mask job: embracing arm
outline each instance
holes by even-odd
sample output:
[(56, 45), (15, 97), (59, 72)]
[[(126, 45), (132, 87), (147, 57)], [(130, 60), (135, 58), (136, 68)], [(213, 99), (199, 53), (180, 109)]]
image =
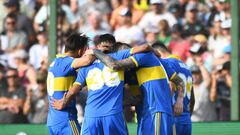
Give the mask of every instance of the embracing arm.
[(100, 50), (94, 49), (93, 52), (98, 59), (111, 69), (116, 70), (131, 68), (137, 67), (136, 66), (134, 62), (133, 62), (131, 58), (123, 59), (125, 60), (118, 61), (110, 56), (101, 52)]
[(73, 62), (72, 63), (72, 68), (75, 68), (76, 69), (81, 67), (86, 66), (90, 64), (95, 60), (95, 56), (93, 55), (85, 55), (79, 58), (75, 58)]
[(52, 101), (52, 106), (57, 110), (61, 110), (67, 106), (67, 105), (73, 98), (78, 92), (79, 94), (80, 88), (81, 90), (81, 85), (77, 84), (74, 84), (69, 90), (67, 93), (65, 93), (63, 98), (59, 100), (57, 100), (53, 98), (51, 98), (53, 102)]

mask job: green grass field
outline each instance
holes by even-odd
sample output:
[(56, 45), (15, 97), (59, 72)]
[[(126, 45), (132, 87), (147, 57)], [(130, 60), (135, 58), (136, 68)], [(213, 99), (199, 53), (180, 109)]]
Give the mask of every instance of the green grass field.
[[(211, 123), (193, 123), (193, 134), (191, 135), (240, 135), (240, 122), (223, 122), (215, 123), (217, 122), (213, 122)], [(20, 125), (13, 124), (11, 125), (0, 125), (0, 135), (17, 135), (17, 133), (23, 132), (27, 134), (18, 134), (21, 135), (48, 135), (48, 131), (46, 125), (30, 125), (32, 124)], [(130, 135), (136, 135), (136, 129), (137, 125), (134, 123), (128, 123), (128, 127)]]

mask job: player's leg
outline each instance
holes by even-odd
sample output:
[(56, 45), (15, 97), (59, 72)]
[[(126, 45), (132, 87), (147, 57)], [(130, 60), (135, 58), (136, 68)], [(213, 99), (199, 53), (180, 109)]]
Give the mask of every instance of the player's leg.
[(192, 129), (192, 124), (178, 124), (180, 123), (176, 124), (176, 129), (177, 135), (191, 135)]
[(102, 118), (89, 118), (85, 117), (82, 125), (81, 135), (104, 135), (101, 121), (100, 119)]
[(172, 116), (166, 113), (163, 112), (159, 114), (160, 116), (160, 135), (173, 135), (173, 120)]
[(65, 127), (68, 127), (68, 122), (62, 122), (60, 123), (59, 123), (53, 126), (49, 126), (48, 128), (49, 130), (49, 134), (52, 135), (62, 135), (63, 128), (65, 131)]
[(104, 135), (128, 135), (127, 125), (126, 124), (123, 113), (119, 113), (117, 114), (116, 114), (108, 116), (102, 118), (102, 124), (104, 132)]
[(151, 113), (150, 115), (146, 115), (142, 117), (140, 122), (139, 124), (138, 135), (154, 135), (155, 125), (155, 114), (152, 115)]
[(74, 135), (80, 135), (80, 126), (77, 120), (69, 120), (67, 124), (62, 129), (62, 135), (71, 135), (69, 134)]

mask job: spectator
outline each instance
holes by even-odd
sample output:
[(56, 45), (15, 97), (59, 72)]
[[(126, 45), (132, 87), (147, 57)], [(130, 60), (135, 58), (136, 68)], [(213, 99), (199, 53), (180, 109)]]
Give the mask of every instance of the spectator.
[(169, 44), (169, 49), (172, 53), (173, 54), (178, 56), (182, 59), (181, 60), (185, 62), (187, 58), (188, 54), (189, 56), (188, 52), (190, 48), (190, 41), (186, 40), (184, 40), (181, 36), (182, 28), (181, 26), (176, 24), (172, 28), (171, 35), (172, 39)]
[(217, 103), (217, 112), (218, 120), (223, 121), (229, 121), (230, 119), (230, 90), (232, 86), (232, 79), (230, 71), (230, 62), (228, 61), (221, 65), (220, 68), (213, 71), (212, 76), (212, 83), (211, 90), (214, 93), (211, 98), (212, 101), (216, 101)]
[[(39, 32), (37, 35), (37, 37), (38, 43), (32, 46), (29, 51), (29, 61), (31, 65), (35, 68), (35, 70), (39, 69), (41, 65), (41, 63), (43, 60), (43, 58), (48, 56), (48, 40), (47, 36), (45, 32)], [(40, 50), (42, 51), (39, 51)]]
[(196, 35), (197, 34), (201, 34), (208, 35), (204, 28), (204, 27), (201, 22), (198, 21), (197, 11), (198, 13), (198, 11), (196, 3), (189, 3), (186, 7), (185, 19), (186, 23), (182, 25), (184, 26), (183, 29), (183, 37), (187, 37)]
[(15, 14), (16, 16), (16, 29), (19, 30), (24, 31), (27, 36), (30, 43), (32, 43), (34, 40), (34, 32), (32, 23), (30, 19), (31, 18), (29, 18), (24, 14), (20, 11), (20, 5), (19, 0), (9, 0), (4, 3), (4, 4), (7, 9), (8, 14)]
[(159, 28), (157, 27), (151, 26), (149, 26), (144, 29), (145, 39), (147, 43), (151, 45), (152, 44), (158, 40), (159, 30)]
[(3, 86), (0, 92), (0, 123), (25, 123), (26, 121), (26, 117), (24, 116), (22, 111), (24, 103), (26, 96), (24, 87), (21, 86), (19, 82), (19, 79), (17, 73), (17, 71), (18, 70), (9, 68), (6, 73), (7, 82), (7, 86), (5, 89)]
[(117, 41), (120, 42), (124, 42), (132, 45), (139, 44), (137, 45), (144, 43), (144, 34), (141, 29), (137, 25), (133, 25), (131, 22), (132, 14), (130, 10), (126, 8), (124, 9), (122, 9), (121, 13), (120, 11), (121, 18), (122, 19), (118, 21), (121, 23), (121, 26), (115, 30), (114, 35)]
[(15, 63), (17, 67), (18, 75), (18, 76), (20, 79), (21, 85), (22, 85), (27, 89), (31, 89), (35, 90), (37, 85), (36, 80), (36, 72), (32, 66), (27, 63), (28, 59), (28, 55), (26, 51), (22, 50), (19, 50), (14, 53), (14, 55)]
[[(87, 35), (90, 39), (94, 39), (95, 36), (108, 33), (111, 33), (111, 31), (110, 27), (106, 22), (102, 20), (102, 17), (99, 11), (93, 10), (95, 11), (89, 11), (88, 16), (88, 23), (82, 27), (80, 28), (80, 32), (85, 33), (86, 33), (86, 37)], [(91, 42), (89, 44), (91, 48), (93, 46), (93, 42)]]
[(139, 26), (143, 29), (144, 29), (149, 26), (148, 25), (156, 27), (158, 27), (160, 20), (163, 20), (164, 19), (168, 21), (168, 23), (170, 26), (171, 28), (175, 23), (176, 25), (177, 21), (175, 17), (170, 13), (165, 11), (164, 8), (164, 4), (162, 0), (152, 0), (150, 1), (151, 7), (151, 11), (148, 11), (142, 18), (139, 23)]
[(121, 17), (120, 12), (122, 12), (122, 10), (127, 8), (128, 9), (129, 9), (132, 14), (131, 20), (130, 20), (133, 25), (139, 24), (138, 23), (144, 14), (144, 11), (139, 9), (136, 9), (133, 5), (133, 1), (135, 0), (120, 0), (120, 6), (113, 10), (110, 21), (110, 25), (112, 26), (113, 30), (114, 30), (122, 25), (119, 22), (120, 19), (121, 21)]
[(48, 5), (48, 0), (41, 0), (41, 3), (42, 5), (34, 18), (34, 26), (33, 24), (35, 32), (44, 31), (48, 30), (47, 29), (47, 25), (50, 12), (49, 3)]
[(31, 123), (39, 124), (40, 123), (46, 123), (47, 121), (48, 104), (47, 93), (46, 78), (47, 80), (47, 72), (38, 72), (37, 75), (37, 82), (38, 86), (36, 91), (33, 93), (31, 89), (27, 91), (27, 94), (26, 101), (24, 105), (24, 114), (28, 116), (28, 121)]
[(209, 90), (210, 88), (211, 79), (209, 74), (208, 72), (201, 62), (197, 62), (198, 66), (195, 65), (191, 67), (192, 74), (193, 78), (193, 83), (195, 98), (195, 103), (194, 110), (191, 117), (192, 121), (199, 122), (208, 121), (212, 121), (216, 120), (216, 116), (215, 105), (214, 103), (210, 101), (210, 99), (212, 92)]
[(162, 20), (159, 22), (159, 26), (160, 32), (158, 38), (158, 40), (165, 44), (167, 46), (169, 46), (170, 40), (171, 42), (170, 28), (167, 21), (166, 20)]

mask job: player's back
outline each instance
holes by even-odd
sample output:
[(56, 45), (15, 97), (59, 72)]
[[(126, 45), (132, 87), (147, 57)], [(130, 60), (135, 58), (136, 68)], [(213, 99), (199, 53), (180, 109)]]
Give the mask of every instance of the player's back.
[(77, 111), (75, 106), (77, 101), (73, 100), (72, 100), (68, 106), (67, 104), (67, 107), (60, 111), (56, 110), (52, 107), (50, 103), (51, 101), (51, 97), (55, 98), (56, 99), (62, 99), (64, 95), (69, 89), (72, 85), (76, 78), (77, 73), (76, 73), (75, 69), (71, 67), (71, 65), (74, 59), (71, 57), (63, 55), (56, 55), (58, 56), (54, 60), (50, 65), (48, 71), (47, 85), (48, 95), (49, 105), (48, 118), (47, 122), (48, 126), (52, 126), (60, 123), (68, 121), (70, 119), (77, 119)]
[[(170, 67), (174, 68), (177, 73), (178, 76), (184, 81), (185, 85), (184, 93), (183, 106), (183, 113), (179, 116), (176, 117), (176, 122), (187, 123), (191, 122), (190, 116), (190, 112), (189, 107), (191, 93), (192, 87), (192, 76), (191, 72), (185, 63), (182, 62), (182, 61), (175, 58), (166, 58), (168, 59), (163, 59), (169, 62)], [(173, 102), (175, 102), (177, 98), (177, 92), (175, 92), (173, 98)]]
[[(83, 68), (79, 71), (76, 83), (80, 83), (82, 87), (83, 86), (87, 85), (88, 89), (88, 94), (87, 101), (85, 109), (85, 117), (98, 117), (112, 115), (117, 113), (122, 112), (123, 102), (123, 98), (124, 76), (124, 71), (122, 70), (116, 71), (112, 70), (106, 66), (99, 60), (95, 60), (92, 65)], [(129, 57), (131, 55), (130, 50), (130, 49), (122, 51), (116, 53), (110, 54), (109, 55), (118, 60), (124, 59)]]
[(142, 115), (145, 116), (158, 112), (164, 112), (170, 115), (172, 115), (171, 99), (171, 95), (170, 90), (168, 83), (167, 76), (163, 67), (161, 63), (157, 57), (151, 52), (147, 53), (145, 53), (137, 54), (132, 57), (136, 64), (137, 65), (139, 65), (139, 68), (136, 73), (137, 75), (138, 82), (139, 84), (144, 97), (143, 100), (143, 110)]

